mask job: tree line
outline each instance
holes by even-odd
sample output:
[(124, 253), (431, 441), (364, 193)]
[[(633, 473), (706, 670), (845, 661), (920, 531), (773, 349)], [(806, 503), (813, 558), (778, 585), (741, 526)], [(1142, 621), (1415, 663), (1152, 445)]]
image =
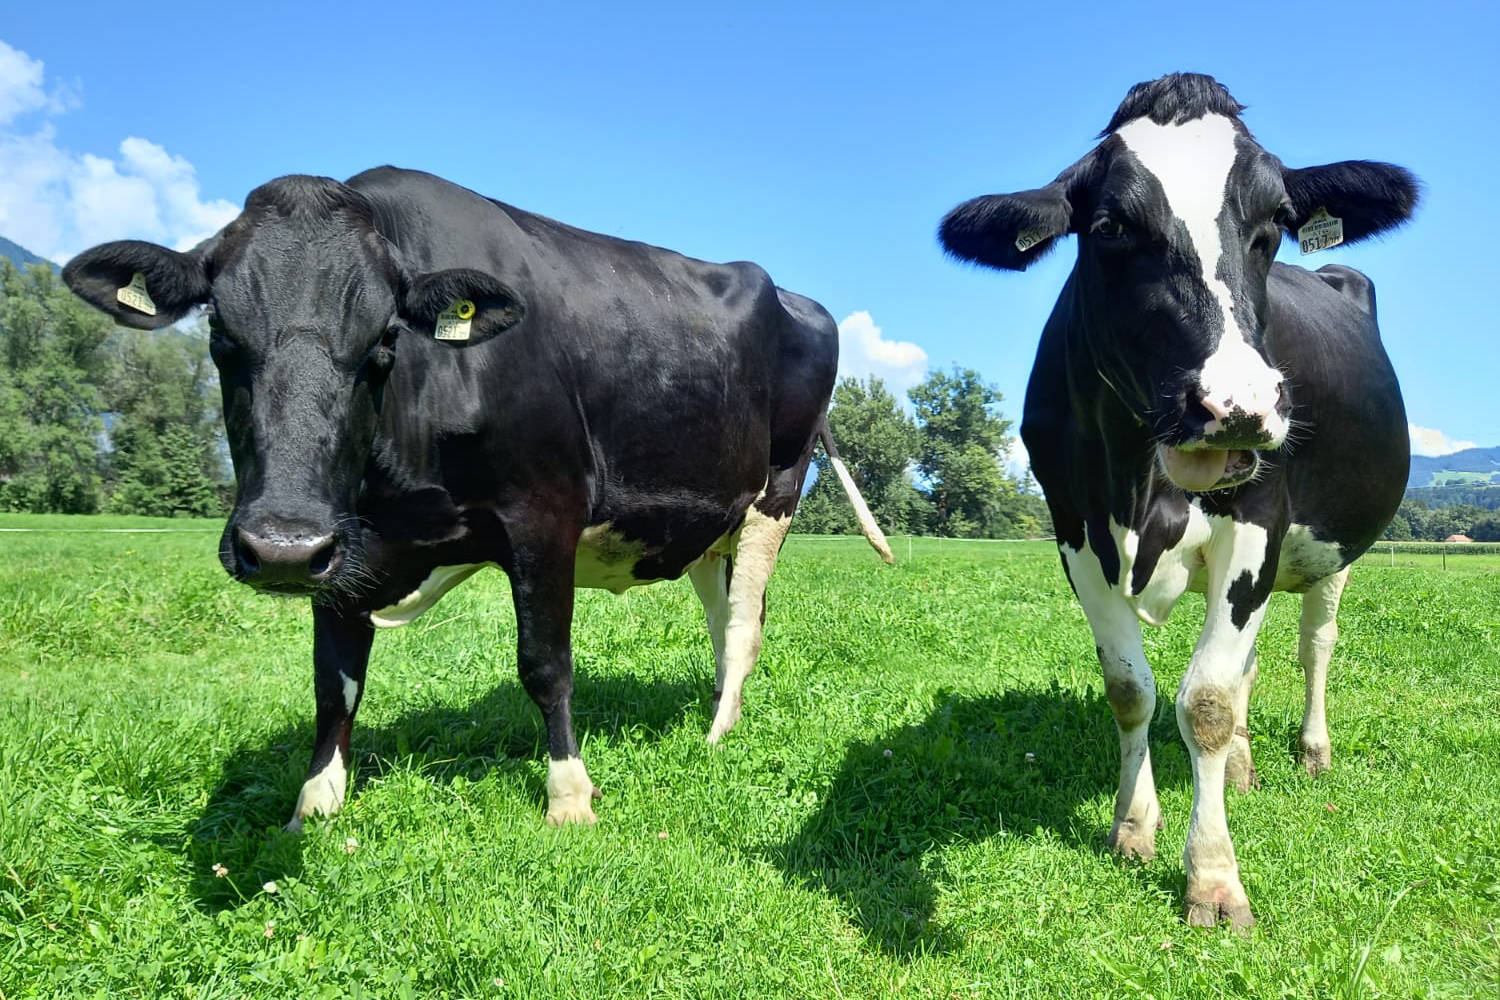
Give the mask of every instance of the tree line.
[(53, 268), (33, 264), (20, 271), (8, 259), (0, 259), (0, 510), (40, 513), (112, 513), (209, 516), (223, 514), (230, 488), (228, 467), (221, 441), (219, 388), (203, 328), (146, 332), (124, 329), (71, 294)]
[(1463, 534), (1475, 541), (1500, 541), (1500, 513), (1474, 504), (1461, 504), (1445, 507), (1429, 507), (1425, 501), (1407, 498), (1402, 502), (1396, 515), (1381, 537), (1387, 540), (1403, 540), (1442, 541), (1454, 534)]
[[(1037, 537), (1051, 533), (1050, 517), (1041, 494), (1005, 471), (1011, 424), (999, 411), (1002, 395), (973, 369), (955, 367), (949, 372), (937, 370), (907, 393), (912, 411), (905, 410), (881, 379), (843, 378), (835, 388), (828, 419), (836, 447), (882, 528), (890, 533), (972, 538)], [(859, 527), (826, 456), (820, 451), (815, 458), (817, 480), (801, 501), (791, 530), (821, 534), (856, 533)]]

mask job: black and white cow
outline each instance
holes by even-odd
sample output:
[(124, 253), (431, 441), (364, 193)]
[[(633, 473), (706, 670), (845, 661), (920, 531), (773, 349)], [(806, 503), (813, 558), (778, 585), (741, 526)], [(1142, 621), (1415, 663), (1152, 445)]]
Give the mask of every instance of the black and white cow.
[(1348, 565), (1376, 539), (1401, 501), (1410, 456), (1400, 388), (1379, 339), (1372, 283), (1353, 269), (1331, 265), (1314, 272), (1273, 262), (1283, 231), (1301, 235), (1304, 250), (1362, 239), (1407, 220), (1417, 201), (1417, 183), (1404, 168), (1361, 160), (1292, 170), (1257, 144), (1238, 116), (1243, 107), (1207, 75), (1174, 74), (1132, 88), (1094, 149), (1043, 189), (973, 199), (952, 210), (939, 227), (942, 245), (960, 259), (1022, 271), (1068, 232), (1079, 236), (1076, 264), (1043, 331), (1025, 401), (1022, 436), (1053, 514), (1063, 565), (1093, 632), (1121, 744), (1121, 774), (1110, 845), (1122, 855), (1150, 858), (1161, 820), (1146, 740), (1157, 692), (1142, 646), (1140, 620), (1160, 625), (1187, 589), (1206, 593), (1206, 623), (1178, 691), (1175, 712), (1192, 760), (1194, 802), (1184, 855), (1187, 920), (1197, 925), (1253, 922), (1225, 819), (1224, 781), (1246, 788), (1255, 781), (1245, 716), (1257, 669), (1254, 642), (1272, 590), (1303, 592), (1300, 657), (1306, 676), (1306, 705), (1300, 740), (1305, 768), (1314, 775), (1330, 765), (1323, 692)]
[[(715, 264), (577, 229), (502, 204), (428, 174), (383, 166), (348, 180), (288, 175), (252, 191), (239, 218), (187, 254), (135, 240), (103, 244), (71, 260), (63, 275), (76, 294), (130, 326), (155, 329), (206, 305), (238, 490), (219, 555), (231, 576), (268, 591), (312, 596), (317, 734), (312, 763), (289, 826), (339, 809), (344, 799), (352, 722), (361, 699), (375, 627), (408, 624), (483, 566), (500, 566), (510, 578), (517, 620), (519, 677), (544, 716), (548, 738), (547, 818), (550, 823), (592, 822), (596, 789), (579, 757), (570, 715), (574, 587), (625, 588), (688, 574), (705, 608), (718, 668), (710, 741), (718, 741), (739, 719), (742, 685), (761, 648), (765, 592), (819, 436), (834, 455), (824, 420), (837, 366), (837, 326), (817, 302), (780, 289), (753, 263)], [(889, 562), (889, 549), (842, 467), (836, 463), (870, 540)]]

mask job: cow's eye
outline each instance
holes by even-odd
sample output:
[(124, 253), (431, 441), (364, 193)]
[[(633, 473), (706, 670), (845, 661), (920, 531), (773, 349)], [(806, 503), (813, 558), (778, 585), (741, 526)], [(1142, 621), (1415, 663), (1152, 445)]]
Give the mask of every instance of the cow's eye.
[(1126, 237), (1127, 233), (1125, 226), (1117, 219), (1111, 216), (1100, 216), (1093, 223), (1090, 228), (1091, 235), (1105, 242), (1116, 242), (1121, 241)]

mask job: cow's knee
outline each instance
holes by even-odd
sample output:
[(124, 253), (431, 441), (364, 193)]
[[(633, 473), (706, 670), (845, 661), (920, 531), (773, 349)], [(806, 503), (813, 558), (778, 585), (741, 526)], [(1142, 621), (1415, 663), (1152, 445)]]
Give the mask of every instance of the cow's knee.
[(1203, 684), (1184, 691), (1179, 715), (1185, 738), (1190, 738), (1198, 749), (1206, 753), (1216, 753), (1226, 748), (1233, 738), (1235, 729), (1234, 706), (1234, 692), (1224, 687), (1211, 684)]
[(1154, 685), (1148, 683), (1144, 684), (1135, 676), (1109, 678), (1106, 682), (1106, 696), (1119, 728), (1123, 730), (1132, 730), (1148, 723), (1154, 714), (1156, 698)]

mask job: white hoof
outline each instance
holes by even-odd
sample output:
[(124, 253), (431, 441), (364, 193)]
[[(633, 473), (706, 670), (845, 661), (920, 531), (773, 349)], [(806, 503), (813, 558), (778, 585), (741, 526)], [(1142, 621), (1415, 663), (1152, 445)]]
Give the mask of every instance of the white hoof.
[(567, 758), (562, 760), (549, 761), (547, 782), (548, 808), (545, 818), (548, 825), (556, 827), (573, 824), (591, 825), (598, 821), (591, 807), (592, 800), (602, 796), (589, 777), (582, 761), (578, 758)]

